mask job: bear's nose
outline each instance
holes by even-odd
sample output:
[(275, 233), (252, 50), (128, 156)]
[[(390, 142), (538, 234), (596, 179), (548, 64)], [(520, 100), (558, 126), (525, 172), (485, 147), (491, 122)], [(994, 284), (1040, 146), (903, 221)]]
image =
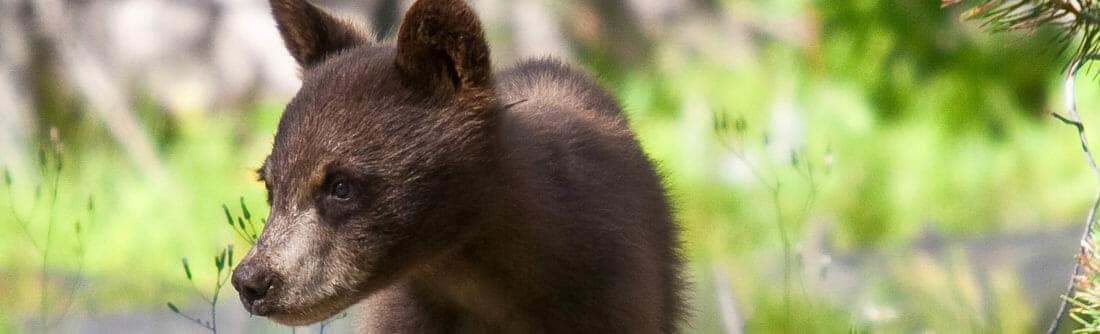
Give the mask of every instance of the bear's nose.
[(255, 307), (257, 303), (266, 297), (278, 280), (275, 274), (269, 269), (246, 262), (238, 266), (233, 274), (232, 283), (238, 292), (242, 302), (253, 314), (257, 313)]

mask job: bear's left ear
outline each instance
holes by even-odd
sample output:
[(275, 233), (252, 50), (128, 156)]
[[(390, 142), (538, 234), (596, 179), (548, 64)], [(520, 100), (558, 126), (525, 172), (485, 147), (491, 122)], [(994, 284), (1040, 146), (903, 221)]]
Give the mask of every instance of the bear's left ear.
[(327, 57), (340, 51), (369, 43), (367, 35), (358, 28), (331, 15), (322, 9), (311, 4), (306, 0), (270, 0), (273, 15), (277, 24), (278, 29), (290, 53), (302, 68), (308, 68), (320, 62)]
[(492, 88), (490, 54), (479, 19), (470, 7), (462, 0), (420, 0), (413, 4), (405, 16), (399, 30), (397, 44), (396, 65), (408, 78), (425, 83), (429, 89), (441, 89), (461, 93), (468, 91), (483, 91)]

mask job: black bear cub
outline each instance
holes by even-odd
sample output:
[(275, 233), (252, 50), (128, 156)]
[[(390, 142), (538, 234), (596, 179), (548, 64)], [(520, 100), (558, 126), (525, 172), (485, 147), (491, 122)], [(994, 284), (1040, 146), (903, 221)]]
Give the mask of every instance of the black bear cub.
[(271, 210), (268, 222), (257, 243), (235, 271), (232, 280), (247, 311), (290, 326), (319, 322), (359, 302), (358, 328), (371, 333), (496, 332), (519, 333), (675, 333), (684, 314), (678, 232), (658, 174), (635, 139), (616, 100), (583, 74), (552, 60), (527, 61), (494, 75), (479, 18), (463, 0), (421, 0), (414, 3), (401, 23), (395, 43), (378, 43), (355, 27), (302, 0), (271, 0), (272, 11), (288, 50), (302, 68), (303, 85), (282, 116), (271, 153), (257, 173), (268, 189)]

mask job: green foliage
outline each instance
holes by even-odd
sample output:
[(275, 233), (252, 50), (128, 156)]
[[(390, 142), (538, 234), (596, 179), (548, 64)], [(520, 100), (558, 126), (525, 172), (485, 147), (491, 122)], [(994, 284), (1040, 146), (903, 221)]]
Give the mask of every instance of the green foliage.
[[(209, 307), (210, 320), (190, 315), (183, 311), (174, 302), (165, 302), (166, 307), (174, 314), (214, 333), (218, 333), (217, 316), (217, 305), (222, 288), (231, 280), (235, 262), (234, 247), (231, 243), (225, 247), (213, 258), (214, 268), (214, 284), (209, 298), (204, 294), (193, 278), (190, 263), (186, 257), (181, 259), (182, 266), (187, 280), (191, 283), (194, 290)], [(263, 226), (266, 219), (261, 218), (259, 224), (253, 222), (251, 213), (242, 197), (239, 201), (242, 215), (235, 218), (226, 204), (221, 206), (231, 229), (240, 237), (251, 245), (255, 244), (258, 231), (262, 231)], [(326, 328), (334, 321), (346, 318), (349, 313), (343, 312), (338, 315), (321, 322), (317, 328), (320, 333), (324, 333)]]
[[(93, 220), (94, 202), (92, 196), (88, 196), (85, 210), (75, 210), (76, 218), (58, 218), (59, 214), (68, 209), (61, 201), (73, 199), (64, 195), (61, 178), (64, 170), (63, 146), (57, 129), (50, 129), (50, 142), (38, 149), (34, 187), (34, 196), (29, 198), (18, 196), (18, 185), (9, 168), (5, 166), (3, 174), (7, 216), (0, 219), (12, 222), (30, 247), (18, 253), (24, 256), (31, 255), (39, 260), (35, 285), (37, 289), (37, 310), (35, 328), (40, 331), (49, 331), (67, 315), (83, 279), (85, 252), (85, 243), (81, 221)], [(56, 231), (62, 219), (72, 219), (72, 234), (65, 234), (73, 242), (57, 243), (58, 235), (64, 231)], [(58, 276), (59, 268), (75, 271), (76, 279), (64, 283)], [(30, 200), (28, 211), (23, 211), (19, 204), (28, 204), (24, 200)], [(64, 255), (63, 261), (56, 260), (57, 255)], [(19, 244), (16, 237), (11, 244)]]
[[(743, 63), (717, 64), (702, 61), (626, 75), (624, 82), (614, 84), (632, 115), (632, 122), (645, 148), (663, 168), (677, 204), (691, 259), (703, 263), (730, 261), (740, 264), (730, 277), (761, 276), (733, 283), (739, 293), (756, 329), (776, 330), (795, 316), (819, 314), (821, 330), (797, 329), (814, 333), (855, 330), (922, 331), (932, 324), (940, 331), (1026, 331), (1041, 323), (1019, 290), (1015, 271), (999, 272), (989, 278), (965, 273), (964, 265), (931, 261), (926, 266), (943, 268), (925, 279), (943, 282), (927, 286), (905, 281), (917, 275), (898, 269), (867, 289), (877, 296), (872, 303), (912, 317), (897, 319), (867, 319), (864, 299), (853, 305), (830, 305), (826, 297), (801, 291), (797, 278), (789, 287), (777, 272), (764, 270), (775, 264), (760, 257), (780, 253), (784, 247), (774, 213), (776, 203), (784, 213), (798, 212), (813, 192), (818, 194), (805, 219), (789, 218), (782, 226), (796, 245), (805, 242), (808, 226), (823, 224), (834, 254), (857, 254), (908, 247), (915, 236), (924, 231), (942, 231), (950, 237), (976, 237), (996, 231), (1037, 229), (1076, 221), (1089, 199), (1089, 175), (1076, 150), (1055, 147), (1077, 147), (1062, 125), (1044, 116), (1056, 103), (1049, 92), (1058, 84), (1060, 60), (1041, 39), (1056, 32), (1039, 29), (1039, 40), (971, 33), (978, 27), (960, 22), (931, 2), (819, 1), (811, 7), (821, 15), (823, 41), (819, 49), (790, 51), (795, 46), (765, 45), (758, 56)], [(777, 107), (790, 100), (806, 126), (800, 160), (813, 162), (822, 175), (813, 188), (787, 158), (772, 156), (768, 140)], [(713, 127), (732, 129), (741, 148), (761, 170), (783, 183), (781, 200), (774, 202), (770, 184), (750, 176), (730, 176), (729, 160), (741, 160), (728, 151), (727, 135), (714, 135)], [(963, 288), (995, 296), (997, 303), (976, 303), (944, 292)], [(917, 259), (905, 252), (894, 256), (899, 267)], [(1089, 105), (1099, 105), (1096, 93), (1089, 90)], [(788, 268), (801, 276), (802, 263)], [(810, 277), (803, 283), (812, 287), (816, 278)], [(968, 317), (954, 317), (963, 309)], [(785, 299), (798, 306), (790, 310)]]
[[(45, 181), (53, 182), (55, 177), (45, 178), (13, 168), (8, 172), (12, 179), (11, 194), (0, 194), (0, 230), (16, 237), (0, 244), (0, 271), (10, 272), (16, 279), (0, 281), (0, 290), (17, 292), (0, 301), (0, 312), (24, 317), (23, 310), (36, 310), (38, 288), (37, 261), (26, 252), (44, 239), (45, 225), (29, 224), (33, 238), (24, 238), (19, 220), (8, 214), (8, 205), (43, 218), (51, 211), (59, 227), (51, 237), (58, 250), (50, 252), (53, 271), (74, 272), (80, 259), (72, 248), (81, 240), (88, 245), (111, 245), (107, 247), (88, 247), (80, 283), (94, 282), (94, 289), (80, 289), (81, 306), (108, 312), (163, 304), (164, 299), (186, 301), (189, 284), (179, 279), (180, 257), (196, 255), (232, 240), (234, 232), (223, 227), (216, 208), (223, 203), (263, 198), (263, 187), (258, 185), (250, 173), (270, 148), (270, 139), (277, 121), (278, 108), (259, 106), (231, 122), (193, 114), (180, 116), (174, 122), (179, 124), (178, 137), (165, 143), (162, 155), (172, 180), (150, 180), (144, 178), (105, 134), (98, 131), (83, 131), (69, 137), (59, 130), (64, 138), (83, 145), (66, 145), (63, 168), (56, 178), (60, 186), (55, 210), (46, 210), (45, 198), (53, 192)], [(253, 234), (263, 226), (257, 218), (267, 214), (249, 206)], [(208, 292), (200, 273), (193, 272), (195, 280)], [(34, 163), (34, 170), (57, 167)], [(83, 194), (97, 194), (93, 201)]]
[(167, 302), (166, 305), (171, 312), (198, 325), (216, 334), (218, 330), (217, 323), (217, 313), (216, 308), (222, 288), (228, 283), (232, 276), (232, 271), (234, 258), (233, 245), (229, 244), (214, 257), (215, 276), (214, 285), (211, 292), (211, 297), (207, 297), (193, 280), (191, 269), (187, 258), (182, 258), (181, 262), (187, 279), (193, 286), (196, 292), (209, 306), (210, 319), (206, 320), (196, 317), (191, 316), (181, 311), (178, 306), (171, 302)]
[(760, 304), (754, 305), (754, 309), (759, 313), (760, 317), (754, 317), (746, 326), (746, 332), (757, 333), (859, 333), (868, 331), (852, 324), (851, 316), (848, 311), (836, 305), (820, 305), (821, 300), (807, 298), (794, 301), (798, 305), (794, 310), (788, 309), (780, 300), (761, 296), (763, 297), (754, 300)]
[[(232, 276), (234, 265), (234, 246), (229, 244), (213, 257), (215, 273), (214, 285), (209, 298), (204, 295), (198, 285), (194, 282), (189, 260), (185, 257), (180, 260), (187, 280), (191, 283), (196, 292), (209, 306), (210, 321), (198, 317), (193, 317), (183, 312), (172, 302), (165, 303), (171, 312), (185, 319), (214, 333), (218, 332), (217, 321), (217, 313), (216, 308), (222, 288), (228, 283)], [(239, 201), (242, 216), (235, 217), (226, 204), (222, 204), (222, 211), (230, 227), (236, 234), (250, 245), (254, 245), (258, 236), (264, 225), (265, 219), (260, 219), (260, 223), (256, 224), (252, 219), (252, 215), (245, 202), (244, 198), (240, 196)], [(321, 324), (322, 332), (325, 324)]]
[(1082, 247), (1077, 256), (1079, 267), (1076, 275), (1073, 279), (1074, 291), (1070, 296), (1061, 296), (1069, 304), (1068, 317), (1079, 326), (1073, 333), (1100, 333), (1100, 252), (1098, 248), (1097, 237), (1100, 236), (1100, 232), (1093, 230), (1086, 241), (1082, 241), (1089, 247)]
[(250, 245), (254, 245), (258, 237), (259, 233), (266, 224), (266, 218), (262, 218), (257, 222), (253, 220), (251, 214), (246, 205), (243, 196), (240, 199), (240, 207), (242, 212), (242, 216), (238, 216), (235, 220), (228, 207), (223, 204), (222, 208), (228, 223), (230, 227), (239, 237)]
[[(856, 83), (865, 92), (877, 119), (904, 126), (914, 119), (934, 119), (948, 135), (964, 135), (977, 134), (997, 138), (1017, 114), (1041, 116), (1048, 96), (1048, 84), (1056, 79), (1061, 62), (1045, 43), (1058, 32), (1048, 29), (1040, 29), (1035, 32), (1038, 38), (1023, 38), (1005, 35), (991, 36), (967, 33), (968, 28), (932, 1), (904, 0), (891, 2), (873, 1), (822, 1), (822, 34), (830, 38), (822, 45), (823, 69), (830, 78), (837, 78)], [(1007, 101), (1011, 108), (1004, 108)]]
[(1077, 291), (1073, 298), (1063, 297), (1073, 306), (1070, 310), (1069, 317), (1081, 327), (1074, 330), (1073, 333), (1100, 333), (1100, 295), (1095, 291)]
[(186, 257), (185, 257), (183, 258), (182, 259), (182, 264), (188, 281), (192, 281), (192, 276), (190, 266), (188, 261)]

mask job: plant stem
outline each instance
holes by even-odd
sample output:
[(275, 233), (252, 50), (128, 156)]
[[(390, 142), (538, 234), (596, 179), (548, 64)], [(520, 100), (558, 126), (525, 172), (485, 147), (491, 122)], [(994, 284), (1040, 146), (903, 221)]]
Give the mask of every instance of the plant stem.
[[(40, 253), (43, 252), (42, 247), (38, 244), (30, 230), (26, 219), (23, 219), (16, 210), (15, 205), (15, 198), (12, 191), (11, 186), (7, 186), (7, 193), (9, 201), (9, 205), (8, 205), (11, 217), (19, 226), (35, 250)], [(30, 214), (33, 214), (33, 209)]]
[[(1080, 144), (1089, 165), (1095, 176), (1100, 180), (1100, 169), (1089, 147), (1087, 137), (1082, 119), (1076, 107), (1075, 90), (1076, 75), (1085, 64), (1096, 59), (1100, 59), (1100, 55), (1094, 55), (1090, 54), (1075, 58), (1069, 67), (1064, 84), (1064, 96), (1067, 106), (1068, 118), (1057, 114), (1052, 115), (1065, 123), (1074, 126), (1078, 133)], [(1082, 269), (1082, 261), (1076, 261), (1067, 289), (1066, 295), (1059, 307), (1058, 312), (1049, 327), (1047, 333), (1056, 333), (1064, 317), (1069, 304), (1066, 300), (1074, 298), (1076, 277), (1080, 276)], [(1081, 250), (1092, 250), (1092, 244), (1091, 232), (1095, 225), (1097, 209), (1100, 204), (1100, 189), (1098, 189), (1091, 206), (1080, 241)]]
[(784, 306), (785, 313), (790, 314), (791, 310), (791, 294), (790, 289), (791, 281), (790, 277), (792, 268), (791, 263), (791, 243), (788, 236), (782, 211), (780, 199), (780, 188), (781, 184), (777, 180), (772, 196), (775, 211), (777, 227), (782, 246), (783, 260), (783, 274)]
[[(58, 195), (59, 182), (61, 172), (59, 168), (54, 170), (54, 179), (52, 185), (50, 203), (47, 221), (47, 227), (46, 236), (42, 250), (42, 264), (40, 284), (40, 309), (41, 323), (43, 332), (47, 332), (47, 328), (49, 324), (48, 303), (48, 292), (49, 250), (52, 237), (53, 227), (56, 215), (56, 206)], [(59, 153), (54, 159), (60, 159)], [(60, 164), (60, 161), (55, 162)]]

